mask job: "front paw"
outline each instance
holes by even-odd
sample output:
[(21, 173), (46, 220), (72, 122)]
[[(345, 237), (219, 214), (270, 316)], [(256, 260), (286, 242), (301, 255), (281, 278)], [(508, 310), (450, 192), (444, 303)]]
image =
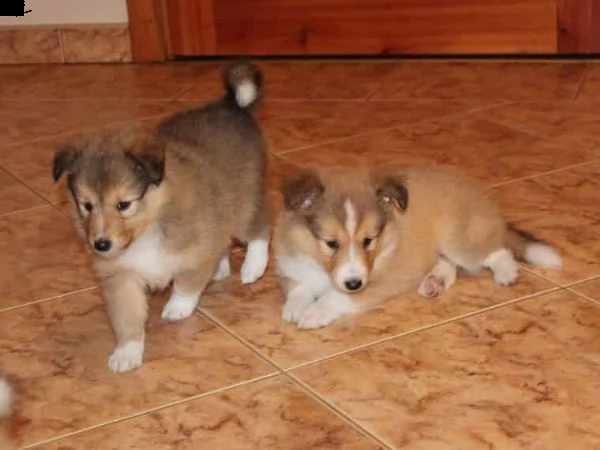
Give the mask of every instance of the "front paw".
[(199, 299), (199, 295), (186, 295), (174, 292), (173, 293), (163, 309), (161, 316), (164, 320), (175, 321), (184, 319), (192, 315), (197, 305)]
[(284, 306), (282, 316), (284, 321), (291, 323), (296, 323), (299, 319), (306, 308), (314, 302), (314, 299), (310, 297), (288, 297)]
[(108, 365), (111, 371), (116, 373), (127, 372), (141, 366), (143, 361), (144, 345), (143, 341), (130, 341), (121, 347), (117, 347), (108, 360)]
[(423, 280), (418, 290), (418, 295), (425, 298), (431, 298), (436, 297), (442, 294), (445, 290), (445, 285), (443, 279), (433, 274), (428, 274)]
[(332, 323), (342, 315), (339, 312), (325, 304), (321, 303), (318, 300), (302, 310), (297, 320), (297, 324), (300, 329), (314, 329), (324, 327)]

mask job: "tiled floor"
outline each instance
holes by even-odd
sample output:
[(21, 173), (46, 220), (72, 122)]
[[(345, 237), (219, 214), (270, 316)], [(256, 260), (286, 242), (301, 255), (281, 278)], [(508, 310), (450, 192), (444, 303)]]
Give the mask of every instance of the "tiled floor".
[(318, 331), (301, 331), (280, 321), (282, 299), (272, 270), (257, 284), (242, 287), (236, 277), (211, 285), (197, 314), (183, 323), (164, 323), (158, 316), (164, 296), (152, 301), (145, 366), (133, 373), (114, 375), (105, 363), (114, 341), (86, 254), (64, 209), (65, 193), (50, 181), (50, 162), (55, 144), (83, 132), (142, 121), (150, 123), (177, 109), (202, 103), (220, 93), (218, 65), (197, 63), (139, 66), (0, 67), (0, 209), (0, 370), (16, 382), (19, 393), (18, 412), (11, 425), (21, 447), (51, 449), (342, 449), (399, 448), (411, 450), (466, 449), (599, 449), (600, 440), (600, 66), (585, 63), (417, 62), (264, 62), (267, 94), (259, 115), (272, 152), (270, 197), (279, 208), (278, 184), (304, 164), (452, 163), (481, 180), (501, 203), (510, 219), (558, 246), (567, 262), (563, 271), (526, 270), (517, 286), (499, 288), (488, 275), (461, 279), (451, 291), (433, 302), (412, 295), (392, 301), (381, 308)]

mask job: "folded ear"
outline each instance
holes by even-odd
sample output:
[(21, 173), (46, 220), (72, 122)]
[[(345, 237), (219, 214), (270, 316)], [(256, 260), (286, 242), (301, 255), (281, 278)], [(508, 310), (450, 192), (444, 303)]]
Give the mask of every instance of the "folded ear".
[(64, 173), (71, 174), (75, 172), (77, 164), (81, 156), (81, 151), (69, 145), (58, 146), (55, 152), (53, 160), (52, 175), (55, 182), (59, 180), (63, 175)]
[(318, 175), (314, 171), (307, 170), (295, 176), (285, 183), (283, 190), (284, 204), (287, 209), (299, 212), (311, 209), (317, 200), (324, 192), (324, 188)]
[(379, 202), (383, 205), (391, 205), (398, 209), (399, 211), (404, 212), (408, 206), (409, 196), (408, 191), (405, 185), (405, 181), (400, 177), (396, 176), (387, 176), (380, 181), (376, 190), (376, 194)]
[(159, 185), (163, 181), (165, 170), (165, 151), (164, 144), (156, 138), (148, 138), (141, 141), (125, 152), (126, 157), (130, 159), (134, 165), (134, 169), (143, 181), (149, 184)]

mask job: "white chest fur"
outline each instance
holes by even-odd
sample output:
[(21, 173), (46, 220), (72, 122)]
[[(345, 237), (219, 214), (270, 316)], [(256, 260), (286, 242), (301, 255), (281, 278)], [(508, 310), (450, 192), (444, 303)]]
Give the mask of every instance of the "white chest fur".
[(125, 269), (134, 271), (152, 287), (163, 287), (167, 285), (182, 266), (184, 258), (180, 255), (173, 255), (168, 253), (165, 248), (162, 235), (157, 225), (151, 225), (146, 231), (135, 240), (123, 254), (118, 257), (116, 263)]
[(299, 256), (291, 257), (279, 256), (277, 259), (277, 269), (280, 275), (287, 277), (306, 287), (310, 288), (315, 297), (319, 297), (326, 291), (331, 288), (331, 283), (327, 272), (312, 258), (305, 256)]

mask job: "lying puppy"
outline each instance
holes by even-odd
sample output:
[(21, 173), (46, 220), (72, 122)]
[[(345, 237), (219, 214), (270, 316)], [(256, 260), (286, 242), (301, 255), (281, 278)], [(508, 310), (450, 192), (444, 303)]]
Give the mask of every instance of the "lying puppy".
[(515, 257), (540, 267), (561, 267), (562, 261), (554, 250), (527, 234), (507, 226), (498, 207), (478, 185), (447, 168), (411, 167), (385, 175), (374, 169), (329, 168), (307, 171), (290, 180), (283, 189), (285, 209), (280, 216), (274, 232), (274, 247), (280, 281), (286, 296), (283, 319), (304, 328), (318, 328), (329, 324), (342, 316), (355, 313), (378, 304), (392, 296), (418, 288), (419, 294), (428, 297), (439, 295), (454, 283), (458, 266), (474, 273), (482, 268), (490, 269), (497, 283), (510, 286), (518, 278), (518, 266)]
[(129, 371), (143, 364), (144, 332), (147, 315), (147, 289), (163, 289), (173, 280), (172, 294), (162, 313), (165, 320), (180, 320), (192, 314), (208, 281), (229, 276), (229, 248), (232, 235), (249, 243), (241, 273), (242, 283), (251, 283), (262, 277), (268, 262), (268, 218), (266, 208), (266, 149), (261, 133), (249, 110), (260, 97), (261, 75), (250, 65), (238, 65), (229, 69), (225, 76), (226, 97), (202, 108), (180, 113), (161, 123), (153, 136), (128, 132), (97, 137), (80, 146), (63, 147), (55, 153), (52, 176), (57, 180), (67, 173), (68, 185), (80, 230), (94, 253), (95, 267), (99, 276), (118, 344), (108, 363), (114, 372)]

